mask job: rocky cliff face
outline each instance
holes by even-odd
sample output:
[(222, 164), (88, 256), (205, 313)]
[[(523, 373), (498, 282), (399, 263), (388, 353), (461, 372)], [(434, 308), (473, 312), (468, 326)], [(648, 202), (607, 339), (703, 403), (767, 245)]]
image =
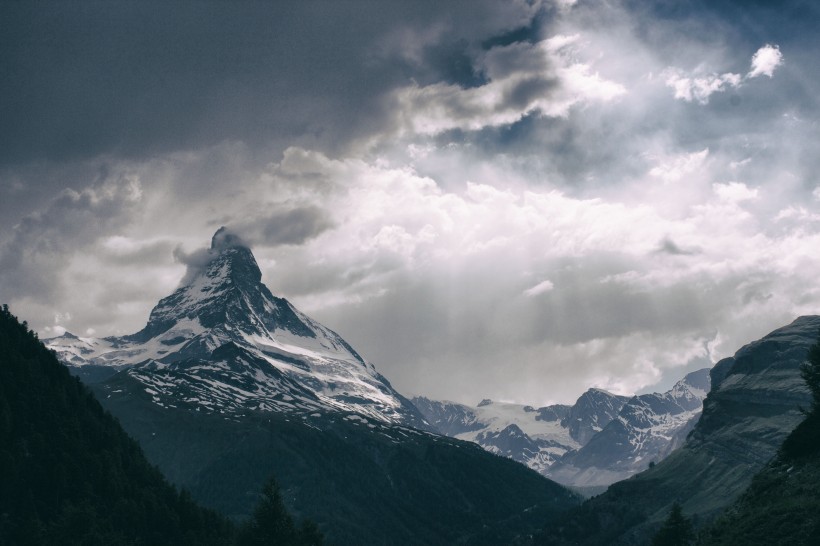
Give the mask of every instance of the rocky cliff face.
[(249, 516), (258, 499), (258, 489), (273, 474), (293, 510), (316, 521), (333, 544), (418, 544), (511, 543), (519, 533), (527, 533), (579, 501), (573, 493), (513, 462), (493, 455), (472, 444), (434, 434), (417, 409), (337, 334), (303, 314), (285, 299), (274, 296), (261, 282), (261, 275), (250, 249), (221, 230), (175, 292), (159, 302), (141, 332), (118, 338), (95, 339), (64, 335), (48, 343), (77, 373), (102, 379), (91, 386), (98, 397), (167, 477), (205, 505), (240, 519)]

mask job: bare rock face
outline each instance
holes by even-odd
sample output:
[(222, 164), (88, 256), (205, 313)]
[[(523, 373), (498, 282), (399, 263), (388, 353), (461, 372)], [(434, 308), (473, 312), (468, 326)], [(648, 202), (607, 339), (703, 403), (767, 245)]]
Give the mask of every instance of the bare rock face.
[(808, 348), (817, 341), (820, 330), (820, 316), (805, 316), (740, 349), (731, 360), (724, 363), (725, 375), (704, 403), (703, 414), (688, 444), (689, 449), (712, 452), (721, 457), (731, 456), (733, 460), (754, 466), (761, 465), (771, 459), (787, 435), (804, 417), (799, 408), (810, 406), (811, 395), (800, 374), (800, 366), (805, 361)]
[(599, 432), (617, 416), (630, 397), (614, 395), (604, 390), (592, 388), (582, 394), (570, 410), (569, 415), (562, 420), (562, 424), (567, 427), (571, 435), (579, 444), (584, 445), (590, 441), (595, 434)]

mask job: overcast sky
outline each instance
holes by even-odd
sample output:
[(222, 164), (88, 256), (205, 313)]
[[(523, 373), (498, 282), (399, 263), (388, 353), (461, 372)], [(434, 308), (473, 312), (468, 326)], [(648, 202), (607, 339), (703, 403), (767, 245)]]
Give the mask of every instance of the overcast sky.
[(536, 404), (571, 401), (592, 385), (622, 394), (666, 389), (686, 372), (712, 363), (802, 314), (820, 313), (820, 127), (819, 11), (813, 1), (679, 0), (337, 1), (288, 2), (0, 2), (0, 300), (47, 338), (68, 329), (77, 335), (122, 335), (140, 330), (157, 300), (173, 291), (185, 274), (184, 256), (207, 244), (215, 230), (224, 224), (251, 242), (268, 287), (343, 336), (403, 392), (472, 403), (484, 398)]

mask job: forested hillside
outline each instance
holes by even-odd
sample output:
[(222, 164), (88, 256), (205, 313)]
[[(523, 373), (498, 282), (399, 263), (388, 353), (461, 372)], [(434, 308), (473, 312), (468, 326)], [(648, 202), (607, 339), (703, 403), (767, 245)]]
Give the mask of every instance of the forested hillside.
[(102, 408), (88, 389), (69, 373), (27, 328), (26, 323), (20, 324), (5, 305), (0, 312), (0, 484), (0, 544), (74, 544), (93, 545), (172, 544), (213, 545), (229, 543), (233, 531), (231, 524), (214, 513), (198, 507), (187, 495), (178, 493), (144, 457), (139, 447)]

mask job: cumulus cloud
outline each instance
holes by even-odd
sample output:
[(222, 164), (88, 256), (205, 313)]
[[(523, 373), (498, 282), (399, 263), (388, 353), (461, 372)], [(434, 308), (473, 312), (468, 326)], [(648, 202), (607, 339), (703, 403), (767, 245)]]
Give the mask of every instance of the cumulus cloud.
[(713, 187), (716, 195), (722, 199), (733, 202), (739, 202), (757, 199), (759, 190), (747, 187), (745, 184), (738, 182), (730, 182), (724, 184), (718, 183), (714, 184)]
[[(728, 323), (769, 308), (769, 321), (788, 316), (786, 301), (794, 291), (787, 278), (802, 284), (803, 271), (781, 266), (788, 255), (801, 262), (817, 235), (798, 231), (762, 237), (748, 211), (736, 206), (760, 194), (742, 183), (714, 182), (719, 162), (705, 163), (706, 151), (683, 154), (668, 164), (695, 162), (679, 180), (695, 177), (704, 181), (691, 203), (669, 214), (663, 203), (668, 195), (630, 206), (603, 199), (581, 199), (551, 190), (501, 189), (485, 183), (467, 183), (461, 190), (446, 191), (433, 180), (405, 168), (353, 160), (340, 160), (294, 148), (288, 159), (313, 175), (334, 180), (334, 225), (319, 238), (277, 256), (272, 289), (342, 332), (401, 387), (469, 400), (484, 386), (503, 377), (516, 386), (504, 387), (506, 393), (527, 388), (511, 377), (540, 376), (574, 362), (577, 381), (630, 392), (664, 375), (666, 370), (706, 356), (703, 347), (721, 330), (723, 337), (712, 356), (718, 357), (737, 350), (739, 331)], [(765, 294), (781, 292), (781, 298), (750, 298), (745, 284), (751, 275), (764, 280)], [(387, 346), (377, 342), (392, 331), (403, 333)], [(644, 340), (632, 353), (623, 346), (627, 339)], [(461, 382), (459, 394), (452, 392), (453, 377), (471, 376)], [(693, 349), (674, 351), (675, 339)], [(606, 355), (594, 363), (585, 360), (588, 355)], [(274, 166), (277, 176), (296, 176)], [(491, 363), (505, 361), (504, 374)], [(618, 361), (628, 355), (637, 360)]]
[(696, 101), (701, 104), (708, 104), (710, 95), (741, 86), (742, 78), (739, 74), (732, 73), (716, 74), (706, 74), (699, 76), (692, 76), (679, 69), (669, 68), (662, 74), (666, 85), (674, 90), (674, 97), (688, 102)]
[(773, 77), (774, 70), (782, 64), (783, 56), (778, 46), (767, 44), (755, 52), (752, 58), (751, 65), (751, 69), (747, 75), (747, 79), (765, 75), (770, 78)]

